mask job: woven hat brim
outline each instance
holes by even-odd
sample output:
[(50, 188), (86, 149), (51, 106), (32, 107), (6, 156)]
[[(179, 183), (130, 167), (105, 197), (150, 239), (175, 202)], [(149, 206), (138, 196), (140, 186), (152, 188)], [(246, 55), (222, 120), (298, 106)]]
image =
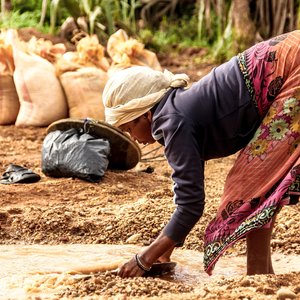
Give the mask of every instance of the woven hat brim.
[(81, 130), (88, 133), (93, 136), (99, 138), (107, 139), (110, 144), (111, 150), (110, 154), (108, 158), (109, 162), (108, 168), (111, 169), (126, 170), (134, 168), (141, 159), (141, 151), (138, 145), (128, 136), (118, 129), (105, 122), (92, 119), (85, 120), (79, 119), (74, 119), (69, 118), (56, 121), (49, 125), (47, 129), (47, 134), (53, 131), (59, 130), (64, 131), (69, 129), (74, 128), (79, 131)]

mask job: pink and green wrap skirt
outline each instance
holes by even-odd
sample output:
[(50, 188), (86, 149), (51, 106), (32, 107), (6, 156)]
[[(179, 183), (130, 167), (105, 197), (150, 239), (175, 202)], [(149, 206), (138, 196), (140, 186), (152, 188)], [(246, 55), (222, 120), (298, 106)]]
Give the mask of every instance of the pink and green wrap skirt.
[(225, 251), (229, 247), (252, 231), (257, 229), (269, 227), (275, 214), (280, 210), (283, 205), (293, 204), (298, 201), (300, 193), (300, 61), (300, 29), (257, 44), (237, 56), (240, 68), (246, 83), (249, 92), (262, 118), (261, 124), (250, 142), (239, 154), (226, 179), (224, 191), (216, 217), (210, 222), (205, 232), (204, 251), (204, 266), (207, 273), (211, 274), (218, 259)]

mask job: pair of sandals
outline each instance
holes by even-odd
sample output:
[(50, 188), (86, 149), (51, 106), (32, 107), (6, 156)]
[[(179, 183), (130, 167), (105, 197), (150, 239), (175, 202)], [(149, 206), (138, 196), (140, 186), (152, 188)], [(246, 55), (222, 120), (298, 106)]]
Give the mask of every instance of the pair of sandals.
[(10, 164), (0, 179), (0, 184), (4, 184), (23, 183), (33, 183), (39, 181), (41, 178), (39, 174), (37, 174), (31, 170), (15, 164)]

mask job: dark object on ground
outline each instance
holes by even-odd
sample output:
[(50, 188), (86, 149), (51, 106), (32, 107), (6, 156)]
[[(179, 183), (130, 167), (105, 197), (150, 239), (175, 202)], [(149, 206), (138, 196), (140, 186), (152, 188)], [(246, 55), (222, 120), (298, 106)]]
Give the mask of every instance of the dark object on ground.
[(91, 182), (99, 182), (105, 173), (108, 165), (108, 156), (110, 152), (110, 147), (109, 142), (105, 139), (95, 137), (82, 131), (82, 132), (74, 128), (71, 128), (65, 131), (57, 130), (48, 133), (43, 143), (42, 150), (42, 171), (45, 175), (58, 178), (61, 177), (66, 177), (79, 178)]
[(24, 183), (34, 183), (40, 180), (41, 179), (40, 175), (39, 175), (35, 173), (31, 170), (21, 166), (14, 164), (10, 164), (6, 170), (3, 174), (0, 180), (0, 183), (3, 184)]
[[(152, 277), (166, 275), (174, 272), (175, 268), (177, 264), (176, 262), (166, 262), (162, 263), (154, 263), (149, 271), (146, 271), (143, 276), (146, 277)], [(110, 271), (111, 274), (116, 275), (118, 274), (119, 270), (118, 269)]]
[(297, 195), (290, 195), (290, 200), (289, 204), (291, 205), (295, 205), (299, 203), (299, 196)]
[(173, 273), (175, 268), (177, 264), (176, 262), (166, 262), (162, 263), (154, 263), (151, 268), (150, 271), (145, 272), (144, 276), (146, 277), (150, 277), (164, 275), (164, 274)]
[(110, 146), (109, 164), (108, 169), (126, 170), (134, 168), (140, 160), (141, 156), (141, 151), (138, 145), (127, 135), (117, 128), (114, 127), (105, 122), (101, 121), (97, 121), (92, 119), (81, 120), (75, 119), (62, 119), (51, 124), (47, 129), (47, 133), (57, 130), (65, 131), (71, 128), (81, 131), (85, 132), (95, 137), (109, 140)]

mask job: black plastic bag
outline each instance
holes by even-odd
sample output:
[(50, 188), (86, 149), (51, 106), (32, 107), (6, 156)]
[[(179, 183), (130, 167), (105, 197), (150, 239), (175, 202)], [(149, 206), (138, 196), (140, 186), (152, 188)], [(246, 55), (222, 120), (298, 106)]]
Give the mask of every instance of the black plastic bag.
[(45, 137), (42, 148), (42, 171), (46, 176), (53, 177), (76, 177), (91, 182), (99, 182), (103, 176), (108, 166), (109, 161), (108, 158), (110, 151), (110, 145), (108, 140), (100, 138), (97, 138), (87, 133), (81, 132), (73, 128), (63, 131), (58, 130), (51, 132)]

